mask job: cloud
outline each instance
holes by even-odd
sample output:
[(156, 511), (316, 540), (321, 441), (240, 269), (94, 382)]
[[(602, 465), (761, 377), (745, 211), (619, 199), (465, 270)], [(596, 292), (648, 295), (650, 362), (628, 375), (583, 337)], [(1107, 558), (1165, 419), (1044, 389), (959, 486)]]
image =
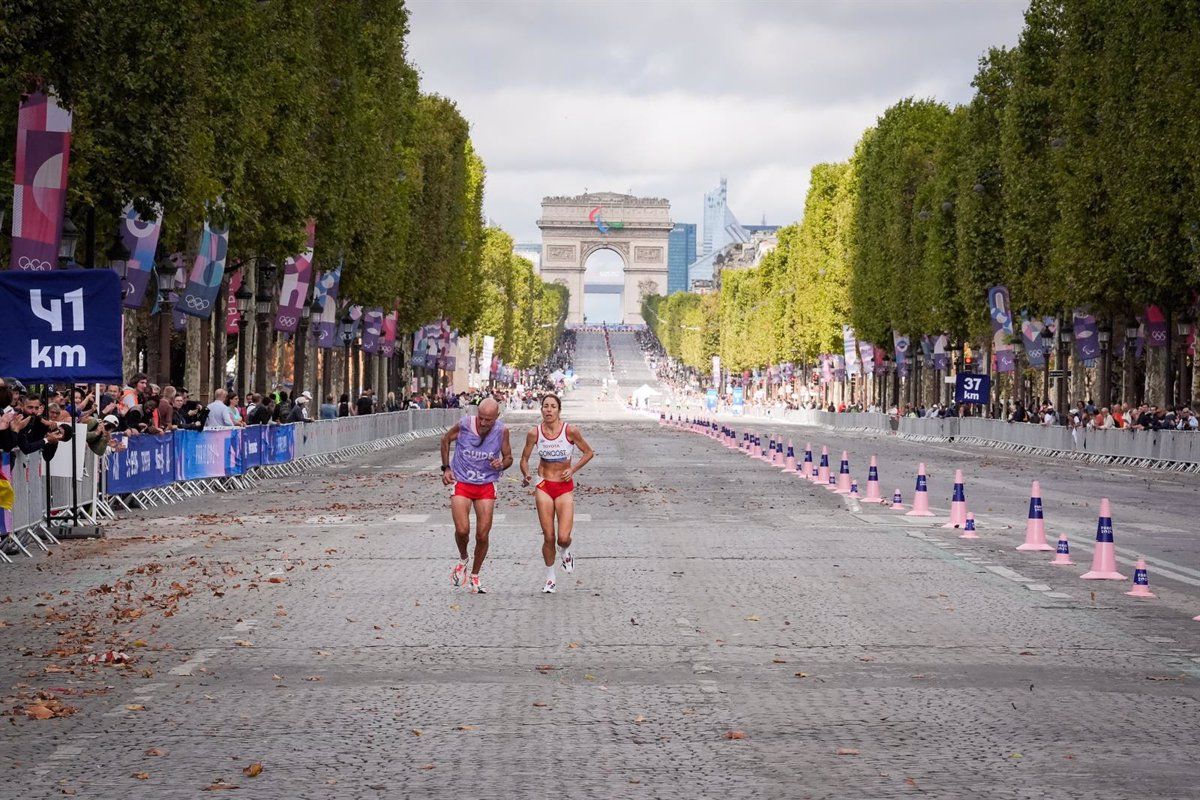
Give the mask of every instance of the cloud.
[(859, 136), (888, 106), (904, 96), (933, 97), (952, 103), (968, 100), (978, 58), (989, 47), (1016, 43), (1025, 3), (1012, 0), (967, 3), (903, 2), (813, 3), (785, 2), (466, 2), (413, 0), (409, 53), (423, 75), (423, 88), (453, 97), (472, 124), (472, 138), (489, 169), (485, 213), (524, 242), (539, 240), (535, 222), (542, 196), (603, 189), (670, 198), (675, 220), (700, 222), (702, 197), (724, 174), (729, 179), (730, 205), (744, 222), (790, 223), (800, 216), (812, 164), (848, 158)]

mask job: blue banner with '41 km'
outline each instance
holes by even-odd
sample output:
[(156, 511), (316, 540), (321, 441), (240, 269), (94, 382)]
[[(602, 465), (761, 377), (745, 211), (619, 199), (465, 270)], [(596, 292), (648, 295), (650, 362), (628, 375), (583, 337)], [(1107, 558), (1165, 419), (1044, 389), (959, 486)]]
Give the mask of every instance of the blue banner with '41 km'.
[(0, 342), (0, 374), (35, 383), (76, 382), (81, 383), (120, 382), (122, 378), (121, 285), (119, 276), (111, 270), (89, 269), (31, 272), (14, 270), (0, 273), (0, 318), (4, 325), (4, 335)]

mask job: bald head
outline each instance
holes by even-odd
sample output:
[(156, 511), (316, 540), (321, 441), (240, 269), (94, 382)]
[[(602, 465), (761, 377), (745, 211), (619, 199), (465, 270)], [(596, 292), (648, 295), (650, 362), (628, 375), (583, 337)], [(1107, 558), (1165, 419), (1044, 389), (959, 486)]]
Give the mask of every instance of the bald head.
[(486, 436), (494, 426), (498, 418), (500, 411), (499, 403), (494, 399), (489, 397), (479, 403), (477, 415), (477, 425), (479, 433), (481, 437)]

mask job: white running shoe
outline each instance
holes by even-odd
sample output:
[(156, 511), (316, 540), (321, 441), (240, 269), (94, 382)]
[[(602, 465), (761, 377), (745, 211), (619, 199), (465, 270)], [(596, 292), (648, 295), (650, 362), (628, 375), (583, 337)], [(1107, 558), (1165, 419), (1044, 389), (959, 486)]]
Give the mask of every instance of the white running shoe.
[(458, 562), (453, 569), (451, 578), (453, 587), (457, 588), (460, 587), (464, 584), (466, 576), (466, 564), (462, 562)]
[(573, 573), (574, 567), (574, 560), (572, 555), (568, 552), (563, 555), (561, 559), (561, 564), (564, 570), (568, 574)]
[(548, 578), (542, 590), (542, 593), (556, 593), (556, 586), (555, 581)]
[(487, 590), (481, 586), (480, 579), (477, 574), (472, 574), (469, 579), (470, 592), (473, 594), (486, 594)]

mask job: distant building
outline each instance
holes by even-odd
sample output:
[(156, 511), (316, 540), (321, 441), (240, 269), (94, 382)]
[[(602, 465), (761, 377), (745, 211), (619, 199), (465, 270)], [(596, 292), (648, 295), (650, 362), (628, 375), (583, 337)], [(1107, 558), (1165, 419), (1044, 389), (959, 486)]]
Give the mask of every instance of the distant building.
[(694, 293), (703, 295), (713, 292), (714, 288), (712, 280), (702, 279), (696, 279), (691, 282), (690, 289)]
[(540, 270), (542, 251), (542, 245), (539, 243), (518, 243), (514, 245), (513, 252), (517, 255), (525, 258), (529, 260), (533, 263), (535, 273), (540, 275)]
[(675, 223), (668, 240), (668, 272), (667, 295), (689, 289), (688, 268), (696, 259), (696, 250), (697, 244), (696, 233), (697, 225), (690, 223)]
[(770, 231), (762, 230), (754, 233), (747, 242), (730, 244), (714, 255), (712, 263), (712, 278), (710, 282), (714, 288), (719, 290), (721, 283), (721, 276), (724, 271), (750, 268), (759, 265), (764, 257), (778, 246), (778, 239), (774, 231), (779, 226), (755, 226), (762, 228), (770, 228)]
[[(718, 187), (704, 195), (704, 217), (703, 244), (698, 258), (689, 264), (688, 273), (689, 281), (714, 279), (713, 263), (717, 254), (723, 251), (728, 245), (747, 243), (751, 237), (750, 229), (740, 224), (727, 203), (727, 180), (722, 178)], [(769, 228), (773, 230), (775, 226), (751, 226), (756, 229)]]

